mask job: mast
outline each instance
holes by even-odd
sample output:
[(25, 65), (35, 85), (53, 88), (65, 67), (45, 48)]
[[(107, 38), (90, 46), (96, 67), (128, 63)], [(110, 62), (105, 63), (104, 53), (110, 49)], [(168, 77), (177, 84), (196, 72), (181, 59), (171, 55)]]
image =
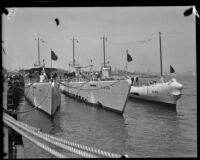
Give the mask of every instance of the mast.
[(104, 55), (103, 53), (104, 57), (104, 68), (105, 66), (105, 40), (107, 40), (107, 39), (104, 34), (102, 38), (103, 40), (103, 51)]
[(103, 68), (102, 66), (101, 71), (102, 71), (101, 78), (105, 79), (103, 78), (110, 78), (111, 72), (111, 65), (110, 67), (108, 63), (108, 66), (106, 66), (105, 53), (105, 41), (107, 41), (107, 39), (104, 34), (103, 37), (101, 37), (103, 40), (103, 47), (104, 61)]
[(103, 35), (103, 45), (104, 57), (104, 68), (105, 66), (105, 37)]
[(78, 40), (73, 37), (72, 41), (73, 43), (73, 67), (75, 64), (75, 51), (74, 53), (75, 49), (75, 45), (74, 40), (75, 42), (75, 39), (78, 44)]
[(159, 32), (159, 36), (160, 48), (160, 61), (161, 73), (161, 77), (163, 77), (162, 63), (162, 55), (161, 42), (161, 32)]
[(39, 36), (38, 38), (38, 64), (40, 67), (40, 55), (39, 42)]
[(93, 72), (93, 68), (92, 59), (90, 61), (90, 72), (92, 73)]
[(75, 65), (75, 61), (74, 54), (74, 36), (73, 38), (73, 67)]

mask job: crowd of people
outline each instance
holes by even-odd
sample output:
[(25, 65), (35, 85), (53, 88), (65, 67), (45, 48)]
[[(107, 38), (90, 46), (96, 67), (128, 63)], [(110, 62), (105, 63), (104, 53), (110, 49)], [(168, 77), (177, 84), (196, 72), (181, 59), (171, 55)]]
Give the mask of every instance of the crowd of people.
[(78, 81), (91, 80), (95, 81), (100, 80), (101, 76), (100, 78), (100, 73), (98, 72), (87, 72), (82, 71), (80, 72), (75, 73), (77, 72), (70, 72), (64, 73), (64, 74), (61, 78), (61, 79), (73, 81)]
[(26, 73), (25, 75), (25, 79), (29, 81), (30, 83), (33, 82), (50, 82), (48, 81), (54, 82), (52, 81), (56, 80), (57, 76), (57, 73), (47, 73), (43, 70), (42, 69), (41, 73), (38, 71), (33, 72), (35, 73)]
[(17, 74), (11, 73), (10, 74), (8, 73), (6, 74), (4, 74), (3, 78), (3, 82), (8, 82), (8, 85), (11, 85), (12, 83), (17, 81), (18, 82), (23, 83), (23, 76), (24, 75), (20, 74), (15, 73)]

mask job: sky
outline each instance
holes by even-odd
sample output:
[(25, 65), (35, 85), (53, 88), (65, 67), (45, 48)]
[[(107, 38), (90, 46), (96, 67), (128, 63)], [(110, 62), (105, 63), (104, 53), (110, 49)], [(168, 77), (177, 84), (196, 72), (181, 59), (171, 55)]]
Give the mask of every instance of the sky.
[[(168, 72), (171, 64), (176, 72), (196, 71), (196, 24), (194, 15), (186, 17), (182, 13), (191, 6), (140, 7), (127, 7), (41, 7), (7, 8), (11, 13), (7, 16), (2, 14), (2, 45), (5, 50), (6, 54), (2, 54), (3, 66), (10, 70), (22, 68), (32, 68), (34, 64), (38, 61), (38, 44), (37, 37), (43, 39), (46, 43), (40, 42), (40, 59), (45, 61), (46, 67), (51, 67), (51, 61), (50, 52), (52, 48), (58, 57), (58, 61), (52, 61), (52, 67), (63, 69), (69, 69), (68, 64), (72, 61), (73, 53), (72, 37), (76, 38), (79, 43), (75, 42), (75, 59), (83, 66), (87, 66), (92, 59), (93, 64), (98, 68), (103, 64), (103, 44), (102, 37), (104, 34), (107, 39), (105, 46), (106, 61), (109, 61), (111, 66), (115, 68), (124, 69), (127, 60), (126, 49), (134, 60), (128, 63), (128, 71), (151, 72), (160, 72), (160, 59), (159, 36), (159, 32), (161, 32), (162, 60), (164, 72)], [(55, 18), (59, 18), (59, 26), (56, 25)]]

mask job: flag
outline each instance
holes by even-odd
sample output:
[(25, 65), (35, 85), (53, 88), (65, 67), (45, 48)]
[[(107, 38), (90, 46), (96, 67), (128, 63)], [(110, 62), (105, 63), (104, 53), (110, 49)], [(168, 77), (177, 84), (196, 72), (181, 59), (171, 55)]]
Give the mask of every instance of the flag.
[(128, 52), (128, 50), (126, 50), (127, 54), (127, 61), (130, 62), (132, 61), (132, 57), (131, 56)]
[(55, 52), (51, 50), (51, 59), (53, 60), (57, 60), (58, 58), (58, 57), (55, 53)]
[(57, 18), (53, 19), (55, 20), (57, 27), (59, 24), (59, 19)]
[(174, 73), (175, 72), (174, 68), (170, 65), (170, 73)]

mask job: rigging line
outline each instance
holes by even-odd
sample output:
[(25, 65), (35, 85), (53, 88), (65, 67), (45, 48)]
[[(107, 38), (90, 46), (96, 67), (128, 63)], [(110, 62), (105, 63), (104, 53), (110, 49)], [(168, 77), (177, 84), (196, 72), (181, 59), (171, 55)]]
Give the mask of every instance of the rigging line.
[(28, 90), (26, 93), (24, 88), (24, 93), (23, 93), (25, 97), (26, 94), (30, 94), (30, 89), (33, 84), (33, 82), (29, 87), (29, 89), (27, 86)]
[(89, 66), (85, 66), (75, 67), (73, 68), (87, 68), (91, 66), (92, 65), (87, 65)]
[(13, 84), (11, 84), (12, 87), (20, 89), (21, 91), (25, 91), (24, 90), (23, 88)]
[(24, 111), (20, 111), (14, 110), (15, 111), (11, 110), (8, 110), (4, 108), (3, 109), (4, 113), (18, 114), (30, 112), (38, 108), (37, 107), (36, 105), (35, 107), (29, 110)]
[(126, 34), (121, 35), (123, 34), (109, 34), (106, 36), (111, 37), (118, 37), (116, 36), (125, 37), (132, 37), (133, 35), (136, 36), (140, 36), (140, 37), (144, 36), (155, 35), (155, 33), (130, 33), (126, 35)]
[(116, 69), (120, 71), (125, 71), (122, 69), (116, 68), (111, 66), (112, 69)]
[(196, 96), (198, 95), (192, 94), (186, 94), (182, 93), (182, 95), (189, 96)]
[[(43, 96), (43, 98), (40, 102), (39, 105), (38, 105), (33, 108), (29, 110), (23, 111), (15, 111), (17, 110), (12, 111), (8, 110), (3, 107), (3, 111), (7, 112), (8, 113), (18, 114), (22, 113), (26, 113), (34, 110), (37, 109), (40, 104), (42, 104), (43, 101), (47, 99), (45, 98), (51, 98), (47, 96)], [(49, 91), (47, 94), (48, 96)], [(4, 106), (7, 105), (6, 103)], [(38, 95), (38, 94), (37, 93), (37, 95)], [(34, 95), (33, 94), (33, 96), (34, 96)]]
[(154, 37), (144, 38), (146, 39), (142, 38), (145, 40), (125, 40), (128, 42), (119, 42), (117, 43), (113, 42), (109, 44), (111, 45), (126, 45), (132, 43), (130, 44), (141, 43), (137, 45), (141, 45), (149, 42), (157, 38), (156, 36), (152, 36)]
[[(20, 83), (25, 81), (22, 80), (10, 80), (10, 82), (19, 82)], [(8, 84), (8, 81), (7, 82)]]
[[(13, 84), (11, 84), (11, 86), (17, 88), (21, 90), (22, 91), (18, 91), (20, 92), (23, 91), (23, 95), (24, 93), (24, 88), (19, 87)], [(25, 85), (25, 88), (28, 88), (29, 87), (28, 93), (32, 84), (33, 86), (33, 83), (31, 83), (31, 85), (27, 87)]]
[(167, 34), (167, 32), (163, 32), (162, 35), (167, 36), (178, 36), (176, 35), (180, 36), (193, 35), (195, 35), (195, 33), (190, 32), (192, 33), (187, 32), (189, 33), (183, 32), (178, 32), (174, 33), (176, 32), (172, 33), (168, 32)]
[[(46, 98), (44, 95), (43, 98), (37, 106), (35, 103), (35, 106), (39, 107), (39, 104), (40, 106), (43, 102), (43, 101), (47, 99), (47, 96), (49, 99), (48, 94), (49, 93), (51, 92), (48, 92)], [(33, 97), (36, 97), (34, 95), (34, 91), (33, 93)], [(50, 87), (49, 91), (51, 89)], [(35, 98), (34, 99), (35, 101)]]
[[(49, 92), (48, 91), (47, 96), (39, 95), (40, 96), (44, 97), (43, 98), (38, 105), (34, 104), (35, 105), (34, 108), (31, 109), (26, 111), (10, 111), (15, 114), (22, 113), (26, 113), (34, 110), (38, 108), (40, 104), (41, 105), (43, 102), (43, 101), (47, 99), (47, 98), (51, 98), (52, 97), (48, 97), (48, 93), (51, 93)], [(33, 93), (33, 97), (35, 97), (34, 94), (34, 91)], [(36, 95), (38, 96), (38, 94), (35, 94)], [(33, 101), (33, 103), (34, 103), (34, 102)]]

